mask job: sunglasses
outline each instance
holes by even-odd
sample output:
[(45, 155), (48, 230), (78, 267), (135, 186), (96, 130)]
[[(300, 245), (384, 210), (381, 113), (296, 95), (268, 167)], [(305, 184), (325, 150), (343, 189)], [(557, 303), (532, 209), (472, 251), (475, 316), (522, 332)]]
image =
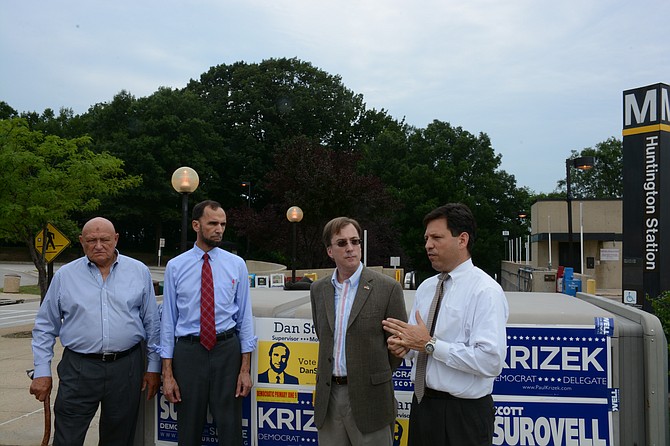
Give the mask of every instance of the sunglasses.
[(338, 240), (334, 243), (339, 247), (346, 247), (349, 242), (352, 246), (356, 246), (360, 245), (362, 240), (358, 238), (353, 238), (349, 240), (343, 239)]

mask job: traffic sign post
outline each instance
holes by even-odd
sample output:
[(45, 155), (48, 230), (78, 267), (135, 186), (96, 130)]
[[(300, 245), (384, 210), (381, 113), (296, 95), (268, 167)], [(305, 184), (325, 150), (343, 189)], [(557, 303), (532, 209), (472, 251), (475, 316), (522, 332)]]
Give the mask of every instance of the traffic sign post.
[(44, 254), (44, 258), (47, 263), (51, 263), (57, 256), (71, 244), (70, 240), (49, 222), (46, 227), (46, 235), (45, 230), (39, 231), (35, 238), (35, 247), (37, 251)]

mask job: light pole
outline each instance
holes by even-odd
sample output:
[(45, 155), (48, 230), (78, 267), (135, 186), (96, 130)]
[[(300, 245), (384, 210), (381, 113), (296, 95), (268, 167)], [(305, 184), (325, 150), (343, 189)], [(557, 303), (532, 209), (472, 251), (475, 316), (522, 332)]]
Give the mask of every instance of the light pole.
[(242, 181), (241, 184), (242, 188), (243, 187), (249, 188), (248, 189), (246, 196), (248, 202), (248, 206), (250, 209), (251, 205), (251, 184), (253, 184), (249, 181)]
[(182, 220), (181, 235), (180, 252), (186, 252), (187, 242), (188, 207), (188, 195), (196, 190), (199, 184), (199, 178), (197, 172), (193, 169), (189, 167), (183, 166), (174, 171), (171, 181), (172, 186), (177, 192), (182, 194)]
[(296, 278), (296, 255), (297, 233), (297, 225), (303, 218), (303, 212), (300, 207), (296, 206), (291, 206), (287, 211), (286, 216), (288, 221), (292, 223), (292, 279), (291, 284), (295, 286)]
[[(525, 249), (525, 257), (527, 266), (529, 262), (529, 251), (530, 247), (528, 234), (526, 230), (528, 214), (526, 211), (518, 211), (518, 217), (520, 221), (522, 227), (521, 244)], [(520, 263), (523, 259), (523, 247), (520, 251), (519, 259)], [(526, 237), (526, 240), (523, 238)]]
[(583, 156), (585, 157), (571, 158), (566, 159), (566, 195), (567, 205), (568, 227), (568, 266), (574, 267), (574, 253), (573, 240), (572, 217), (572, 212), (571, 173), (571, 169), (574, 168), (581, 170), (589, 170), (595, 165), (595, 157), (591, 156)]

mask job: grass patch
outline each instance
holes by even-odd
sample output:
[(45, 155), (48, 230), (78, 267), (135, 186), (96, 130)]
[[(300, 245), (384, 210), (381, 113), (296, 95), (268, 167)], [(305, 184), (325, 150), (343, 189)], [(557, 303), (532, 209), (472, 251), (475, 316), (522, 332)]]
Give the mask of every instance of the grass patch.
[[(28, 285), (24, 286), (20, 286), (19, 289), (19, 294), (27, 294), (40, 295), (41, 293), (39, 285)], [(4, 288), (0, 288), (0, 292), (4, 292)]]

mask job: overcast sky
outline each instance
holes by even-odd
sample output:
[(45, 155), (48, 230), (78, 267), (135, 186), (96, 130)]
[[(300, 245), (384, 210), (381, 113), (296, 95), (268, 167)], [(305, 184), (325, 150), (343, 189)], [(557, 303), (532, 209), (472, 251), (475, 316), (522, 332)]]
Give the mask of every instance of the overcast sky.
[(526, 186), (536, 192), (551, 192), (565, 175), (565, 161), (572, 149), (580, 150), (612, 137), (622, 138), (622, 91), (661, 82), (670, 84), (670, 0), (607, 1), (603, 0), (415, 0), (326, 1), (310, 0), (112, 0), (0, 1), (0, 98), (19, 112), (69, 107), (77, 114), (86, 112), (91, 105), (109, 101), (123, 89), (138, 97), (149, 96), (161, 86), (181, 88), (215, 65), (238, 62), (257, 63), (269, 58), (297, 57), (332, 75), (341, 75), (344, 86), (363, 96), (368, 108), (385, 109), (391, 116), (423, 129), (436, 118), (475, 134), (488, 133), (495, 153), (502, 155), (502, 169), (515, 176), (519, 187)]

